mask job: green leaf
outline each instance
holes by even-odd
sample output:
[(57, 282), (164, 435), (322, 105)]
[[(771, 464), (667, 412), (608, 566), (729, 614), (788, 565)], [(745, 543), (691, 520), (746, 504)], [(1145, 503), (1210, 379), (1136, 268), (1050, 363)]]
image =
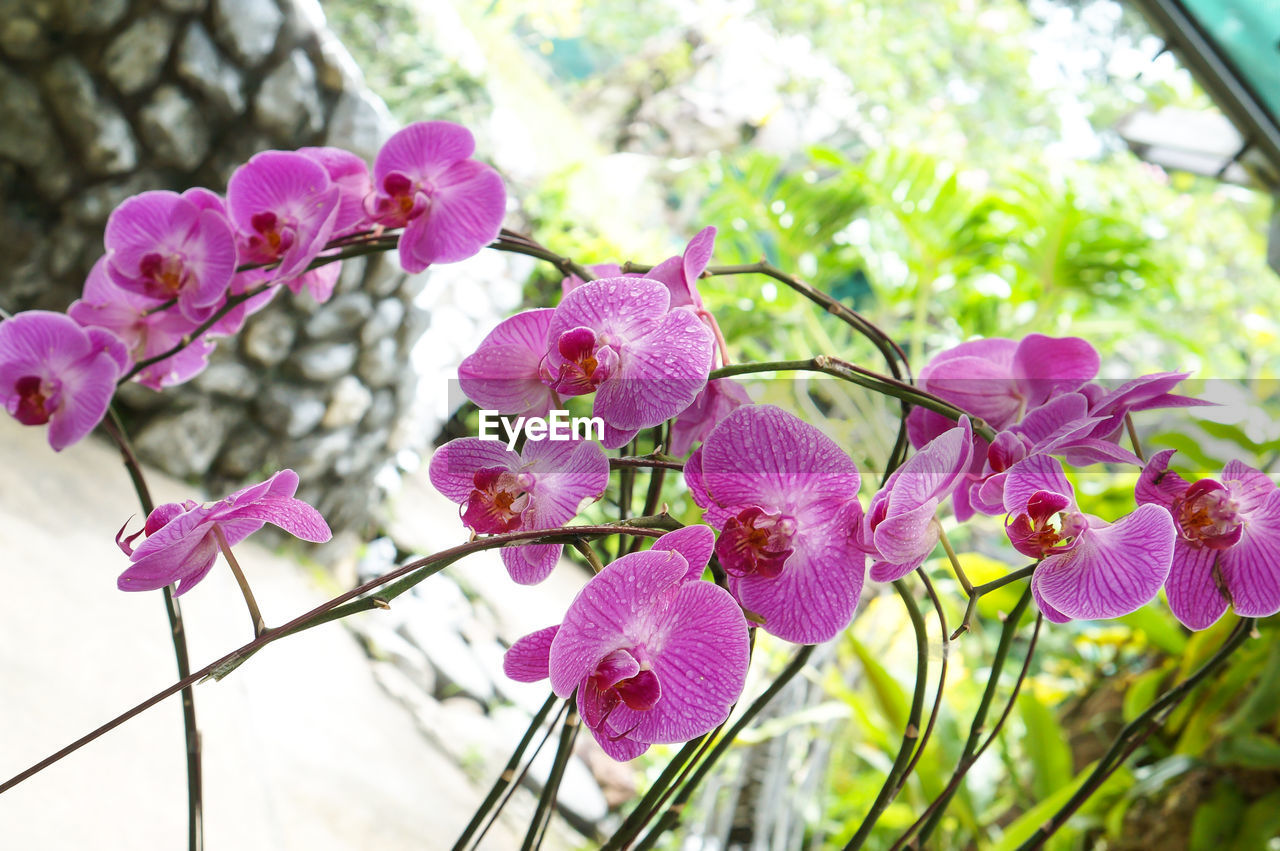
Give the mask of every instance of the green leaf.
[(1214, 786), (1209, 798), (1198, 805), (1193, 819), (1189, 847), (1191, 851), (1221, 851), (1237, 833), (1245, 805), (1233, 782), (1223, 782)]
[(1249, 450), (1256, 455), (1263, 449), (1261, 445), (1247, 436), (1240, 427), (1232, 424), (1220, 423), (1207, 420), (1199, 420), (1194, 423), (1201, 429), (1214, 438), (1228, 441), (1236, 445)]
[(1271, 737), (1259, 734), (1246, 734), (1230, 737), (1222, 741), (1217, 748), (1214, 760), (1216, 764), (1227, 766), (1236, 766), (1249, 769), (1272, 771), (1280, 768), (1280, 743)]
[(1267, 848), (1270, 841), (1280, 835), (1280, 790), (1276, 790), (1249, 805), (1240, 821), (1235, 838), (1234, 851), (1256, 851)]
[(1262, 725), (1275, 720), (1277, 703), (1280, 702), (1280, 642), (1272, 641), (1269, 645), (1265, 663), (1257, 681), (1249, 695), (1232, 717), (1222, 724), (1220, 732), (1224, 734), (1252, 732)]
[(849, 640), (851, 646), (864, 668), (869, 683), (881, 710), (890, 724), (900, 729), (905, 725), (908, 712), (908, 698), (905, 691), (860, 641), (850, 635)]
[[(1093, 770), (1094, 764), (1090, 764), (1076, 776), (1072, 782), (1058, 790), (1008, 825), (999, 841), (990, 847), (990, 851), (1012, 851), (1029, 838), (1068, 801)], [(1132, 774), (1122, 767), (1106, 780), (1082, 806), (1080, 812), (1095, 811), (1103, 802), (1116, 793), (1128, 787), (1133, 781)], [(1055, 836), (1074, 833), (1068, 823)]]
[(1122, 710), (1123, 719), (1127, 723), (1133, 720), (1150, 706), (1155, 700), (1161, 685), (1169, 673), (1167, 665), (1143, 673), (1135, 678), (1124, 692)]
[(1027, 754), (1031, 757), (1033, 790), (1037, 799), (1046, 798), (1069, 782), (1072, 776), (1072, 758), (1066, 735), (1056, 718), (1054, 711), (1037, 697), (1034, 689), (1028, 688), (1022, 691), (1016, 707), (1026, 730), (1024, 744)]

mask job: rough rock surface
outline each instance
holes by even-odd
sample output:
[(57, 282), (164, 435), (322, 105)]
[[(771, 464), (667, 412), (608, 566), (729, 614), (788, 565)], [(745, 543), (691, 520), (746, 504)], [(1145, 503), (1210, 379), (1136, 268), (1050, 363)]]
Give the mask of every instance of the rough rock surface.
[[(344, 146), (371, 161), (381, 144), (398, 127), (381, 99), (367, 88), (357, 65), (329, 28), (315, 0), (0, 0), (0, 225), (9, 237), (0, 248), (0, 306), (10, 311), (36, 308), (63, 310), (79, 295), (89, 269), (102, 253), (102, 227), (117, 204), (138, 191), (205, 186), (221, 192), (232, 171), (258, 150), (319, 145)], [(368, 529), (381, 496), (373, 480), (399, 449), (422, 447), (448, 413), (433, 407), (427, 421), (407, 422), (428, 409), (418, 402), (419, 380), (409, 365), (415, 359), (438, 371), (420, 380), (427, 390), (443, 390), (448, 372), (498, 317), (481, 284), (468, 286), (466, 297), (483, 315), (430, 347), (432, 357), (411, 356), (428, 323), (427, 275), (406, 276), (392, 258), (377, 256), (346, 261), (334, 299), (324, 305), (286, 292), (248, 322), (238, 338), (220, 340), (209, 371), (191, 383), (158, 394), (131, 386), (120, 400), (144, 457), (176, 475), (204, 480), (211, 493), (226, 493), (273, 466), (307, 471), (300, 496), (334, 506), (333, 526)], [(453, 298), (438, 290), (434, 302)]]

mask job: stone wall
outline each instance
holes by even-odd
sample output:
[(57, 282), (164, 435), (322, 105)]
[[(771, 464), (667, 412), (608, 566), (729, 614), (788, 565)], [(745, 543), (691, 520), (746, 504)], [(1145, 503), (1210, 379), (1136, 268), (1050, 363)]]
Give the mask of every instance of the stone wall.
[[(63, 310), (78, 296), (87, 272), (102, 252), (102, 230), (108, 214), (124, 197), (148, 189), (205, 186), (222, 191), (233, 169), (258, 150), (328, 144), (350, 149), (370, 160), (395, 125), (381, 100), (367, 90), (353, 60), (327, 29), (315, 0), (0, 0), (0, 221), (6, 238), (0, 242), (0, 306), (10, 311), (34, 308)], [(317, 504), (335, 529), (364, 527), (376, 502), (372, 476), (390, 457), (397, 425), (411, 406), (415, 382), (408, 354), (428, 322), (412, 299), (426, 284), (425, 276), (405, 276), (390, 256), (347, 260), (334, 299), (323, 306), (285, 292), (249, 322), (239, 337), (221, 342), (207, 371), (190, 384), (158, 394), (132, 384), (121, 395), (141, 455), (176, 475), (205, 481), (215, 496), (275, 469), (292, 466), (303, 479), (299, 496)]]

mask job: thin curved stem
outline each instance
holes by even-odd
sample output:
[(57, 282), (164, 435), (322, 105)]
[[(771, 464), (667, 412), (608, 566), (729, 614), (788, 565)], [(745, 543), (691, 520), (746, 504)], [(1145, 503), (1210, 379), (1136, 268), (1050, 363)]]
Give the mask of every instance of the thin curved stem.
[(551, 771), (539, 797), (538, 804), (520, 851), (535, 851), (540, 848), (551, 820), (559, 787), (572, 752), (573, 743), (580, 728), (580, 717), (577, 711), (576, 691), (566, 699), (567, 712), (557, 750)]
[[(903, 382), (827, 355), (820, 355), (811, 359), (740, 364), (720, 368), (712, 371), (710, 375), (711, 379), (730, 377), (735, 375), (782, 371), (811, 371), (830, 375), (935, 412), (954, 420), (968, 413), (934, 395)], [(994, 439), (994, 431), (981, 419), (971, 417), (974, 433), (990, 440)]]
[(1018, 851), (1027, 851), (1041, 846), (1066, 823), (1070, 817), (1128, 758), (1190, 693), (1199, 683), (1226, 661), (1235, 650), (1249, 638), (1255, 623), (1254, 618), (1242, 618), (1216, 653), (1195, 672), (1167, 691), (1146, 710), (1123, 728), (1091, 773), (1068, 801), (1020, 846)]
[(662, 816), (637, 847), (637, 851), (650, 848), (662, 834), (676, 825), (689, 799), (711, 769), (726, 752), (740, 733), (777, 695), (803, 668), (814, 650), (814, 645), (807, 645), (802, 647), (779, 675), (762, 694), (753, 701), (736, 721), (721, 737), (692, 775), (684, 784)]
[(584, 281), (591, 281), (596, 278), (589, 270), (569, 258), (554, 252), (538, 243), (526, 235), (503, 228), (498, 239), (486, 247), (496, 250), (530, 256), (554, 265), (564, 276), (575, 275)]
[[(523, 771), (518, 777), (515, 772), (525, 752), (548, 714), (558, 701), (556, 695), (552, 692), (532, 719), (525, 733), (513, 752), (507, 763), (488, 793), (453, 846), (453, 851), (463, 851), (471, 837), (476, 834), (485, 818), (508, 787), (515, 788), (523, 776)], [(477, 843), (483, 838), (484, 830), (476, 838)], [(498, 807), (494, 812), (495, 819), (502, 807)], [(536, 750), (530, 761), (538, 755)]]
[(971, 587), (968, 593), (968, 601), (960, 624), (950, 637), (953, 641), (969, 629), (970, 623), (978, 601), (988, 593), (1002, 587), (1032, 575), (1039, 563), (1037, 562), (981, 585)]
[[(193, 689), (189, 685), (181, 690), (187, 776), (188, 806), (188, 851), (200, 851), (203, 847), (202, 760), (200, 737), (195, 710)], [(118, 448), (145, 517), (150, 515), (155, 506), (141, 466), (134, 452), (119, 414), (113, 405), (108, 407), (108, 416), (103, 422), (103, 426)], [(161, 590), (179, 679), (187, 679), (190, 675), (190, 665), (184, 626), (180, 605), (171, 588), (167, 586)]]
[(915, 635), (917, 660), (916, 678), (910, 710), (899, 751), (878, 795), (865, 818), (854, 835), (845, 846), (845, 851), (853, 851), (862, 847), (881, 815), (900, 789), (920, 736), (919, 726), (922, 715), (928, 676), (928, 644), (927, 629), (924, 618), (904, 580), (900, 579), (893, 583), (895, 590), (904, 602)]
[(223, 531), (219, 524), (213, 523), (213, 532), (219, 548), (227, 562), (241, 591), (247, 606), (253, 625), (255, 637), (262, 635), (267, 629), (265, 622), (247, 579), (234, 555)]
[(915, 752), (903, 775), (904, 779), (910, 776), (922, 755), (936, 725), (942, 703), (949, 663), (950, 647), (946, 617), (939, 597), (932, 583), (924, 569), (920, 567), (916, 571), (926, 590), (939, 621), (941, 642), (941, 662), (938, 683), (930, 716)]
[[(186, 676), (1, 784), (0, 793), (7, 791), (169, 697), (211, 676), (220, 679), (267, 645), (286, 636), (362, 611), (389, 607), (389, 600), (459, 559), (479, 551), (528, 543), (565, 543), (577, 537), (597, 537), (618, 534), (658, 537), (663, 533), (655, 529), (629, 525), (568, 526), (560, 530), (527, 530), (496, 535), (469, 542), (414, 561), (366, 582), (327, 601), (281, 626), (269, 629), (253, 640)], [(383, 586), (402, 579), (393, 593), (369, 594)]]
[[(282, 285), (280, 281), (270, 280), (241, 294), (228, 294), (225, 303), (207, 319), (183, 337), (179, 343), (164, 352), (137, 362), (117, 380), (117, 386), (127, 382), (148, 367), (172, 357), (196, 341), (236, 307), (276, 286)], [(353, 244), (341, 244), (340, 250), (332, 254), (319, 256), (308, 265), (309, 270), (354, 257), (387, 251), (398, 246), (398, 235), (387, 235)], [(248, 264), (237, 267), (236, 272), (273, 268), (276, 264)], [(169, 300), (146, 312), (153, 313), (169, 309), (176, 305), (176, 300)]]
[(904, 846), (919, 831), (918, 844), (923, 847), (975, 761), (987, 716), (999, 684), (999, 678), (1023, 615), (1031, 601), (1031, 591), (1028, 587), (1006, 619), (995, 654), (993, 658), (987, 684), (971, 723), (968, 737), (960, 759), (946, 787), (913, 824), (899, 838), (891, 848), (896, 849)]
[[(683, 471), (684, 463), (678, 460), (662, 457), (640, 456), (625, 456), (609, 459), (610, 469), (631, 469), (638, 468), (651, 469), (657, 471), (668, 470)], [(656, 506), (650, 512), (656, 510)]]
[(619, 827), (599, 851), (618, 851), (628, 845), (640, 832), (706, 750), (723, 725), (709, 733), (698, 737), (686, 743), (669, 762), (650, 788)]

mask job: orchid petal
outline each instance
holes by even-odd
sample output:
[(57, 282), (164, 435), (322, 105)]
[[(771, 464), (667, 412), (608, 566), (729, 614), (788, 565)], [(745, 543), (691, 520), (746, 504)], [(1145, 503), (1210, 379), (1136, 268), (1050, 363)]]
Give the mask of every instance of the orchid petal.
[(1203, 630), (1215, 622), (1226, 612), (1228, 601), (1218, 588), (1213, 575), (1222, 551), (1204, 547), (1193, 547), (1179, 540), (1175, 546), (1170, 572), (1165, 584), (1166, 594), (1170, 608), (1177, 619), (1190, 629)]
[(428, 476), (434, 488), (455, 503), (465, 503), (475, 486), (474, 479), (475, 473), (482, 469), (500, 467), (511, 470), (517, 470), (522, 464), (520, 456), (497, 440), (483, 440), (479, 438), (461, 438), (449, 442), (435, 451), (429, 463)]
[(559, 624), (536, 631), (519, 639), (505, 653), (503, 663), (504, 672), (511, 679), (520, 682), (536, 682), (549, 677), (548, 662), (551, 644), (559, 628)]
[(1172, 559), (1175, 530), (1172, 517), (1163, 507), (1144, 504), (1114, 524), (1092, 527), (1080, 535), (1074, 547), (1067, 552), (1050, 556), (1042, 562), (1033, 575), (1037, 591), (1053, 609), (1068, 617), (1081, 619), (1112, 618), (1135, 611), (1153, 598), (1168, 576)]

